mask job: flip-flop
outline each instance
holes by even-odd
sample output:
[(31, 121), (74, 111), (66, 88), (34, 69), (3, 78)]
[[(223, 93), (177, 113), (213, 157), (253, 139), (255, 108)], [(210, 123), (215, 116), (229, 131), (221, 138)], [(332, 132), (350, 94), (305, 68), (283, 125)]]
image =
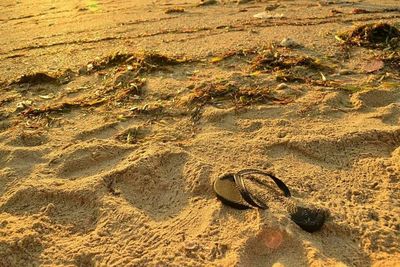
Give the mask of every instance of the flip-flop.
[(257, 205), (249, 204), (253, 202), (252, 201), (250, 195), (246, 193), (246, 189), (239, 189), (239, 187), (235, 181), (234, 174), (228, 173), (219, 177), (214, 181), (213, 188), (216, 195), (219, 200), (223, 203), (234, 208), (242, 210), (257, 207)]
[[(285, 197), (290, 197), (291, 195), (289, 188), (288, 188), (284, 182), (275, 176), (271, 173), (262, 171), (255, 169), (244, 169), (234, 174), (236, 184), (237, 183), (241, 187), (245, 188), (244, 182), (242, 176), (246, 175), (257, 174), (258, 174), (271, 178), (278, 187), (284, 194)], [(249, 195), (251, 194), (246, 190)]]
[(228, 173), (221, 176), (214, 182), (213, 187), (215, 192), (217, 196), (223, 203), (235, 208), (240, 209), (247, 209), (256, 207), (262, 209), (267, 209), (267, 206), (259, 199), (248, 191), (245, 185), (243, 177), (244, 175), (253, 174), (260, 174), (271, 178), (275, 183), (283, 192), (286, 197), (290, 197), (291, 196), (289, 188), (281, 180), (269, 173), (253, 169), (245, 169), (235, 173)]
[(277, 197), (283, 202), (283, 204), (288, 211), (293, 222), (295, 222), (299, 227), (308, 232), (314, 232), (321, 229), (327, 217), (327, 213), (320, 209), (313, 209), (294, 205), (293, 202), (288, 200), (292, 196), (289, 189), (284, 182), (272, 174), (254, 169), (245, 169), (233, 174), (229, 173), (221, 176), (214, 182), (213, 187), (218, 199), (225, 204), (237, 209), (246, 209), (255, 208), (266, 209), (267, 207), (262, 201), (248, 191), (244, 182), (244, 175), (259, 174), (271, 178), (283, 193), (286, 198)]

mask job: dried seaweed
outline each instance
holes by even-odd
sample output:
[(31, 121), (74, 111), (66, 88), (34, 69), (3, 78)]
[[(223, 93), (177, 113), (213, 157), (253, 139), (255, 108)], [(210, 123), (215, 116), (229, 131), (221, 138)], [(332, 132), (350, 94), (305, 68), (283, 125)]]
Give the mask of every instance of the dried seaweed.
[(117, 53), (98, 61), (89, 62), (85, 67), (81, 68), (80, 73), (83, 74), (87, 74), (93, 71), (97, 71), (114, 67), (122, 65), (129, 65), (132, 71), (136, 71), (136, 74), (154, 70), (158, 68), (163, 66), (174, 65), (181, 63), (187, 62), (186, 58), (181, 60), (156, 53), (133, 54)]
[(248, 57), (246, 56), (257, 54), (258, 52), (257, 50), (253, 48), (254, 49), (242, 49), (229, 51), (219, 55), (217, 55), (211, 58), (210, 62), (213, 63), (219, 62), (223, 60), (231, 58), (236, 56), (239, 57)]
[(71, 81), (75, 74), (72, 70), (68, 69), (64, 70), (66, 71), (55, 73), (51, 75), (47, 73), (43, 72), (37, 72), (33, 73), (25, 74), (10, 82), (9, 81), (9, 85), (17, 84), (20, 85), (27, 84), (32, 85), (45, 84), (60, 85), (69, 83)]
[(165, 14), (182, 13), (186, 12), (185, 11), (183, 8), (175, 7), (173, 8), (168, 8), (165, 12)]
[(385, 55), (382, 59), (385, 65), (398, 72), (400, 72), (400, 52), (394, 52), (388, 55)]
[(349, 31), (337, 35), (337, 39), (340, 40), (346, 44), (350, 45), (366, 47), (374, 48), (395, 47), (400, 46), (400, 33), (399, 29), (387, 23), (376, 23), (372, 24), (368, 24), (359, 26)]
[(129, 110), (133, 113), (138, 114), (155, 115), (160, 113), (163, 112), (164, 108), (165, 107), (161, 104), (159, 103), (151, 103), (141, 106), (134, 106)]
[(119, 141), (123, 143), (132, 144), (138, 143), (137, 142), (145, 137), (149, 132), (149, 130), (145, 128), (140, 126), (135, 126), (137, 127), (134, 127), (127, 129), (121, 133), (114, 137)]
[(186, 62), (186, 60), (178, 60), (178, 59), (159, 54), (155, 53), (147, 53), (138, 59), (138, 63), (143, 66), (142, 67), (142, 68), (148, 70), (152, 70), (156, 68), (157, 67), (164, 66), (168, 66), (175, 65)]
[(185, 102), (189, 104), (199, 104), (203, 105), (210, 102), (224, 100), (229, 100), (237, 104), (242, 104), (244, 105), (254, 103), (262, 103), (270, 101), (282, 101), (273, 96), (268, 88), (259, 87), (243, 86), (238, 86), (232, 82), (222, 82), (218, 83), (208, 83), (198, 87), (194, 88), (192, 92), (187, 96)]
[(31, 107), (20, 113), (26, 116), (35, 116), (48, 113), (55, 112), (64, 112), (72, 109), (73, 108), (81, 108), (88, 107), (99, 106), (106, 103), (119, 102), (123, 101), (130, 96), (135, 96), (141, 94), (141, 89), (145, 84), (145, 79), (135, 79), (131, 81), (128, 87), (118, 88), (113, 88), (117, 91), (109, 91), (108, 93), (113, 92), (107, 96), (101, 95), (103, 96), (90, 97), (71, 100), (66, 101), (62, 102), (49, 104), (41, 107)]
[(72, 101), (68, 101), (59, 103), (52, 104), (40, 107), (40, 108), (35, 107), (31, 107), (28, 109), (20, 113), (26, 116), (35, 116), (52, 112), (60, 112), (64, 111), (69, 110), (76, 107), (87, 107), (98, 106), (106, 102), (108, 100), (104, 98), (102, 99), (89, 100), (85, 99)]
[(198, 7), (203, 6), (205, 6), (214, 5), (218, 3), (216, 0), (200, 0), (202, 1), (198, 4), (197, 5)]
[(117, 92), (113, 98), (112, 100), (117, 101), (121, 101), (130, 96), (136, 95), (140, 95), (142, 92), (142, 88), (145, 84), (145, 79), (135, 79), (132, 81), (130, 81), (128, 86), (123, 88), (122, 90), (117, 91)]
[(58, 78), (54, 76), (52, 76), (46, 73), (38, 72), (37, 73), (25, 74), (21, 76), (14, 81), (13, 81), (9, 84), (29, 84), (34, 85), (44, 83), (58, 84), (59, 82)]
[(115, 54), (108, 56), (103, 59), (98, 61), (94, 61), (89, 63), (88, 66), (91, 65), (92, 70), (99, 70), (108, 68), (116, 66), (124, 63), (128, 63), (132, 61), (136, 60), (136, 56), (134, 54), (116, 53)]
[(281, 54), (273, 50), (267, 50), (262, 52), (252, 60), (251, 67), (251, 71), (276, 71), (281, 70), (290, 69), (297, 66), (304, 66), (310, 69), (319, 70), (323, 69), (327, 69), (328, 67), (321, 64), (314, 59), (310, 57), (302, 56), (290, 56)]

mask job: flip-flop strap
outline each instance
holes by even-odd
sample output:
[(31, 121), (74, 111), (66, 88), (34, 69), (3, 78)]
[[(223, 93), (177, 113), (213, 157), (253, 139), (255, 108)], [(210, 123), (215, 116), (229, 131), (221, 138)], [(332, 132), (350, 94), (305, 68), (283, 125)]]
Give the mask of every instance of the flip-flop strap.
[[(273, 174), (258, 170), (254, 169), (245, 169), (238, 172), (233, 176), (235, 177), (239, 177), (248, 174), (258, 174), (266, 176), (272, 179), (278, 187), (284, 194), (287, 197), (291, 197), (291, 194), (289, 189), (284, 182), (275, 176)], [(240, 179), (243, 185), (244, 185), (243, 179)]]
[(249, 204), (253, 206), (257, 207), (261, 209), (267, 209), (267, 206), (264, 204), (256, 197), (250, 194), (246, 187), (242, 178), (240, 175), (234, 174), (233, 177), (239, 191), (243, 199)]

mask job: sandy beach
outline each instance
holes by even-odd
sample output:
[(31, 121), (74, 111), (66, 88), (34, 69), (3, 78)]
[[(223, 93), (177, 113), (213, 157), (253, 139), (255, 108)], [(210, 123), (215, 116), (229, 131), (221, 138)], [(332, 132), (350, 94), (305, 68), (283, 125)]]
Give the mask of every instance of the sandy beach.
[[(0, 0), (0, 266), (271, 266), (275, 267), (308, 266), (400, 266), (400, 6), (397, 0), (269, 1), (131, 0), (65, 0)], [(320, 231), (308, 233), (295, 224), (270, 189), (251, 184), (267, 205), (268, 209), (237, 210), (221, 203), (216, 197), (211, 184), (224, 173), (238, 171), (247, 167), (271, 172), (288, 184), (295, 202), (328, 210), (329, 217)]]

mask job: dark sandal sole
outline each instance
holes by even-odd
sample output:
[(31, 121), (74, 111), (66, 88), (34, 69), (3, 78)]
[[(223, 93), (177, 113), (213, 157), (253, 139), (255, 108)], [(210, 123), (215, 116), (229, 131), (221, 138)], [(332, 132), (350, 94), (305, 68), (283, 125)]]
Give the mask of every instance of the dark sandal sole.
[[(233, 174), (231, 173), (223, 175), (216, 180), (213, 185), (214, 190), (219, 200), (225, 204), (237, 209), (243, 210), (253, 208), (267, 209), (267, 207), (263, 202), (249, 192), (246, 187), (244, 181), (244, 175), (254, 174), (258, 174), (266, 176), (272, 179), (278, 187), (284, 194), (285, 197), (292, 197), (289, 189), (284, 182), (270, 173), (265, 172), (254, 169), (245, 169)], [(320, 230), (324, 224), (324, 223), (327, 218), (327, 212), (320, 209), (313, 209), (297, 206), (291, 208), (286, 207), (290, 215), (291, 220), (297, 224), (302, 229), (311, 233)]]

